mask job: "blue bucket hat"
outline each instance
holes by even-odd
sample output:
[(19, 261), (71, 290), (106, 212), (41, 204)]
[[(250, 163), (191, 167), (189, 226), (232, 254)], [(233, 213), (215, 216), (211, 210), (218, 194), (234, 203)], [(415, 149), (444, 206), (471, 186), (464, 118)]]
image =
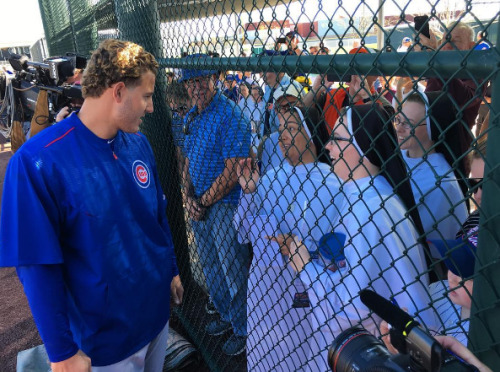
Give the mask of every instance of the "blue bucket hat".
[[(182, 69), (182, 75), (180, 79), (178, 80), (181, 82), (189, 80), (195, 78), (208, 76), (212, 75), (217, 74), (220, 72), (216, 70), (187, 69)], [(193, 54), (185, 57), (186, 60), (190, 60), (212, 58), (206, 54)]]
[(476, 245), (466, 237), (461, 237), (454, 240), (429, 240), (429, 242), (435, 246), (443, 258), (445, 264), (450, 271), (461, 278), (468, 278), (473, 276), (476, 258)]

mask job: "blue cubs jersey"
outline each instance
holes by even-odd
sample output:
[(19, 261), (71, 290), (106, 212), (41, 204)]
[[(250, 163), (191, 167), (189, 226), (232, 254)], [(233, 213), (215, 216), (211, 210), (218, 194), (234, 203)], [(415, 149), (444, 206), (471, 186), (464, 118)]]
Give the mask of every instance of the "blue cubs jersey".
[(108, 141), (95, 136), (74, 114), (65, 120), (43, 131), (24, 144), (10, 161), (5, 179), (0, 227), (0, 266), (19, 266), (45, 264), (61, 264), (68, 296), (67, 303), (71, 330), (75, 341), (82, 350), (90, 356), (94, 366), (112, 364), (129, 356), (151, 341), (165, 325), (169, 317), (170, 284), (177, 271), (171, 235), (165, 214), (166, 202), (159, 181), (152, 151), (144, 135), (119, 132), (115, 138)]

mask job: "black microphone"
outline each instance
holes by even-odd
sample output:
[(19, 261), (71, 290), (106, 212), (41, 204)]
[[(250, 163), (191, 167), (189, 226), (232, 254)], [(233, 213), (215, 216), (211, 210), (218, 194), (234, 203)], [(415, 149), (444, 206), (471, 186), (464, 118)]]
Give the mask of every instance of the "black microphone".
[(441, 365), (443, 356), (443, 349), (439, 343), (423, 329), (418, 326), (421, 325), (408, 314), (392, 303), (383, 297), (370, 290), (365, 289), (360, 292), (360, 300), (370, 309), (393, 327), (391, 334), (395, 331), (399, 336), (403, 336), (406, 343), (406, 351), (410, 356), (415, 365), (422, 366), (428, 371), (438, 371)]
[(419, 325), (410, 315), (383, 297), (373, 291), (365, 289), (360, 292), (360, 299), (366, 306), (388, 323), (406, 336), (410, 332), (412, 328)]

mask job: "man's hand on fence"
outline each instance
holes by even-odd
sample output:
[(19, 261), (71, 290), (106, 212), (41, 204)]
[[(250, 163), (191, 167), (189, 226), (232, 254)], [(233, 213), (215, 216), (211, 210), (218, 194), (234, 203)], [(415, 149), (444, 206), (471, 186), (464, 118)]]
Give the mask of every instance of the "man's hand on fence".
[(79, 350), (76, 354), (69, 358), (63, 361), (55, 363), (51, 363), (51, 368), (53, 372), (91, 372), (91, 360), (83, 351)]
[(171, 286), (171, 299), (176, 305), (180, 305), (182, 303), (184, 290), (183, 287), (179, 274), (172, 279)]
[(191, 218), (195, 221), (201, 221), (205, 218), (206, 208), (201, 205), (198, 199), (191, 197), (187, 197), (186, 200), (186, 207), (190, 218)]
[(255, 192), (259, 178), (260, 178), (259, 171), (257, 164), (254, 159), (250, 158), (240, 159), (237, 164), (236, 169), (239, 178), (238, 179), (240, 185), (244, 193), (250, 193)]

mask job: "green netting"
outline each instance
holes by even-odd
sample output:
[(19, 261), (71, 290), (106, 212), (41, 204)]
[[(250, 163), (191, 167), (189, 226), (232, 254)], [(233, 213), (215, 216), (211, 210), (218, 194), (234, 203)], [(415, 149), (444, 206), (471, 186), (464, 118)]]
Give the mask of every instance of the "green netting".
[[(155, 55), (162, 68), (157, 78), (154, 113), (148, 117), (142, 129), (152, 144), (168, 203), (168, 214), (185, 291), (184, 303), (175, 313), (212, 371), (327, 370), (327, 349), (342, 330), (359, 324), (380, 337), (380, 319), (360, 303), (359, 289), (370, 288), (399, 302), (432, 333), (456, 335), (493, 369), (500, 367), (498, 310), (500, 221), (499, 172), (500, 107), (498, 1), (298, 1), (107, 1), (39, 0), (51, 56), (73, 51), (87, 55), (105, 38), (123, 38), (140, 44)], [(472, 211), (479, 211), (479, 245), (468, 264), (475, 266), (473, 287), (459, 278), (460, 297), (446, 278), (446, 264), (433, 247), (445, 240), (454, 240)], [(245, 353), (228, 357), (230, 342), (247, 331)], [(415, 29), (416, 16), (429, 15), (430, 40)], [(217, 330), (224, 335), (210, 336), (206, 326), (221, 318), (231, 322)], [(475, 241), (478, 233), (469, 225), (464, 235)], [(289, 237), (279, 244), (266, 237)], [(469, 326), (467, 307), (472, 307)]]

